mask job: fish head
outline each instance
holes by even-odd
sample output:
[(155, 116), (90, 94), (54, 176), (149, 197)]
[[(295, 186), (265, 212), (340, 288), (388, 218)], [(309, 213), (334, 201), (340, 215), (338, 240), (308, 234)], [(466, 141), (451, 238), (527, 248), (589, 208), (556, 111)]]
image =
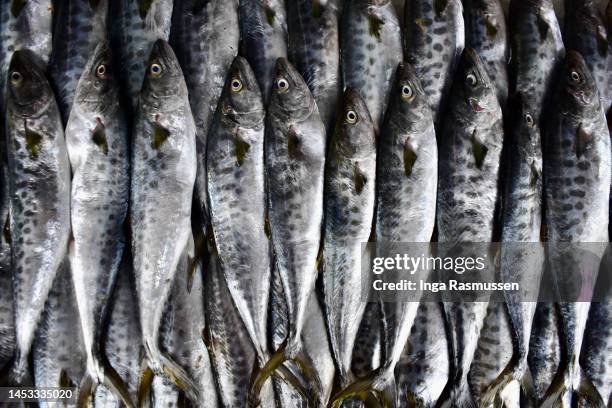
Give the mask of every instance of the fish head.
[(512, 155), (511, 160), (524, 160), (525, 157), (531, 160), (536, 160), (541, 166), (541, 136), (539, 122), (537, 117), (536, 110), (530, 103), (529, 98), (518, 92), (511, 100), (512, 108), (512, 112), (515, 112), (514, 129), (511, 138), (511, 142), (518, 150), (520, 154)]
[(263, 100), (260, 88), (254, 73), (247, 60), (241, 56), (237, 56), (231, 65), (221, 100), (221, 111), (224, 116), (237, 123), (245, 126), (250, 127), (264, 121), (265, 111), (263, 104)]
[(571, 98), (564, 98), (571, 106), (565, 107), (570, 111), (577, 109), (581, 110), (588, 107), (593, 107), (597, 105), (599, 101), (599, 95), (597, 86), (584, 59), (581, 54), (573, 50), (567, 50), (562, 79), (565, 81), (562, 84), (564, 91)]
[(177, 58), (169, 43), (159, 38), (154, 44), (147, 64), (146, 73), (143, 84), (141, 94), (142, 101), (157, 105), (156, 101), (173, 98), (179, 96), (185, 96), (187, 91), (181, 68)]
[(270, 101), (270, 105), (278, 108), (283, 115), (296, 118), (300, 118), (308, 116), (314, 107), (314, 100), (307, 85), (298, 71), (286, 58), (279, 58), (276, 63), (273, 87)]
[(474, 49), (466, 48), (463, 53), (460, 62), (455, 82), (458, 89), (456, 91), (465, 103), (460, 107), (460, 113), (472, 117), (481, 117), (487, 121), (489, 115), (499, 109), (499, 104), (494, 86), (491, 81), (487, 73), (484, 63)]
[(114, 102), (118, 97), (114, 80), (114, 74), (112, 68), (112, 63), (111, 50), (107, 42), (100, 42), (96, 47), (85, 67), (76, 89), (75, 94), (75, 101), (80, 104), (87, 105), (87, 112), (99, 112), (104, 110)]
[(23, 116), (34, 116), (44, 110), (54, 98), (52, 90), (44, 74), (44, 66), (41, 60), (32, 52), (28, 50), (19, 50), (13, 53), (9, 68), (7, 81), (8, 87), (8, 101), (16, 113)]
[(406, 62), (398, 64), (396, 75), (396, 82), (391, 95), (392, 100), (390, 104), (400, 113), (394, 116), (394, 119), (403, 122), (398, 124), (402, 129), (423, 130), (422, 126), (431, 120), (431, 110), (427, 96), (424, 91), (416, 73), (412, 65)]
[(335, 147), (334, 151), (351, 158), (366, 156), (370, 156), (375, 151), (375, 132), (373, 122), (366, 105), (358, 90), (348, 87), (344, 93), (342, 110), (337, 122), (336, 129), (333, 136), (333, 142)]

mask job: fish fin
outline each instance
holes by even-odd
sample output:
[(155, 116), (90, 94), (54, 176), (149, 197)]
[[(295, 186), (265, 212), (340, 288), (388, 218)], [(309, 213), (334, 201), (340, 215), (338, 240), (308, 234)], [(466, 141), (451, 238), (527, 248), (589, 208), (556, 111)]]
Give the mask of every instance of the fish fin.
[(415, 394), (412, 391), (406, 390), (406, 398), (407, 406), (417, 408), (425, 408), (426, 404)]
[(369, 30), (371, 35), (373, 35), (377, 40), (381, 41), (381, 33), (383, 25), (385, 24), (384, 19), (372, 10), (368, 10), (368, 14)]
[(246, 142), (236, 133), (234, 140), (234, 144), (236, 160), (237, 165), (240, 166), (243, 164), (247, 154), (250, 148), (250, 144)]
[(472, 395), (468, 384), (462, 384), (456, 395), (454, 400), (452, 406), (456, 408), (475, 408), (479, 405), (475, 401)]
[(481, 400), (480, 402), (482, 406), (488, 406), (494, 403), (496, 399), (508, 384), (515, 380), (516, 374), (519, 367), (519, 362), (515, 352), (512, 358), (498, 376), (487, 386), (482, 394)]
[(249, 406), (256, 407), (260, 405), (260, 393), (264, 384), (273, 373), (279, 367), (288, 359), (286, 355), (286, 343), (283, 343), (276, 352), (274, 352), (267, 362), (263, 366), (261, 369), (256, 371), (251, 379), (251, 383), (248, 395)]
[(129, 391), (127, 385), (121, 377), (108, 361), (102, 362), (103, 366), (104, 377), (102, 382), (114, 395), (120, 399), (127, 408), (136, 408)]
[(11, 3), (11, 13), (14, 18), (18, 17), (21, 12), (25, 6), (27, 2), (27, 0), (12, 0)]
[(91, 137), (94, 144), (98, 146), (105, 155), (108, 155), (108, 143), (105, 131), (105, 127), (101, 120), (98, 118), (96, 118), (97, 123), (96, 127), (92, 130)]
[(532, 161), (530, 168), (530, 185), (531, 187), (535, 187), (541, 176), (540, 171), (537, 167), (535, 163), (535, 162)]
[(25, 119), (24, 121), (25, 139), (26, 143), (26, 147), (32, 157), (36, 158), (40, 151), (41, 147), (41, 143), (43, 139), (43, 136), (36, 132), (30, 129), (27, 125), (27, 121)]
[(320, 3), (322, 2), (319, 0), (313, 0), (312, 5), (312, 16), (315, 18), (320, 18), (324, 10), (324, 5)]
[(606, 57), (608, 53), (609, 43), (607, 32), (605, 28), (601, 25), (597, 25), (597, 40), (598, 50), (599, 54), (603, 57)]
[(266, 3), (263, 7), (264, 7), (265, 16), (268, 23), (271, 26), (275, 24), (276, 16), (276, 12), (270, 5)]
[(568, 376), (567, 371), (568, 369), (566, 364), (565, 368), (560, 368), (553, 380), (546, 393), (539, 407), (546, 408), (550, 408), (556, 406), (563, 397), (564, 393), (568, 391), (567, 382), (567, 378)]
[(194, 15), (199, 14), (200, 11), (203, 10), (206, 5), (207, 1), (208, 0), (195, 0), (193, 1), (192, 12)]
[(604, 403), (603, 399), (597, 390), (592, 382), (581, 368), (580, 371), (580, 382), (575, 392), (578, 396), (586, 401), (586, 406), (592, 408), (606, 408), (606, 404)]
[(592, 132), (586, 130), (581, 122), (577, 130), (575, 146), (577, 159), (582, 157), (582, 156), (590, 146), (591, 142), (592, 142), (593, 138)]
[(499, 30), (498, 25), (498, 24), (495, 20), (490, 17), (485, 16), (485, 25), (486, 33), (487, 37), (491, 38), (495, 38), (497, 35)]
[(289, 157), (294, 158), (298, 157), (300, 150), (300, 144), (301, 142), (299, 136), (295, 130), (291, 127), (290, 126), (287, 142), (288, 146), (288, 153)]
[(96, 9), (100, 2), (100, 0), (89, 0), (89, 4), (91, 9), (94, 10)]
[(542, 16), (543, 11), (540, 9), (537, 15), (537, 25), (539, 34), (541, 39), (545, 39), (548, 35), (550, 31), (550, 27), (547, 21)]
[(170, 131), (164, 127), (156, 120), (154, 123), (152, 146), (155, 150), (159, 150), (163, 143), (167, 140), (170, 135)]
[(414, 22), (421, 31), (422, 33), (426, 33), (428, 28), (427, 24), (425, 19), (421, 18), (417, 18)]
[(270, 241), (271, 237), (271, 227), (269, 217), (266, 211), (266, 214), (264, 222), (264, 231), (266, 236)]
[(91, 399), (92, 399), (98, 384), (94, 380), (92, 376), (86, 373), (81, 380), (78, 392), (76, 407), (80, 408), (84, 408), (88, 407)]
[(207, 243), (205, 234), (198, 234), (195, 238), (194, 245), (194, 253), (193, 257), (189, 256), (188, 258), (187, 279), (187, 292), (191, 293), (194, 277), (197, 270), (200, 262), (206, 256)]
[(151, 368), (146, 365), (144, 365), (141, 369), (138, 392), (138, 406), (141, 407), (145, 406), (145, 402), (148, 400), (151, 390), (155, 374)]
[(372, 395), (377, 401), (379, 406), (385, 408), (396, 406), (396, 386), (393, 371), (384, 371), (381, 369), (373, 372), (369, 375), (354, 382), (336, 394), (333, 398), (331, 405), (334, 408), (340, 408), (345, 400), (352, 398), (358, 399), (366, 403)]
[(12, 243), (11, 237), (10, 220), (10, 214), (7, 214), (6, 220), (5, 220), (3, 228), (3, 237), (6, 243), (7, 242), (10, 246)]
[(159, 353), (156, 357), (159, 361), (163, 372), (165, 376), (181, 390), (186, 394), (189, 399), (195, 402), (200, 401), (200, 393), (197, 386), (186, 371), (175, 362), (161, 353)]
[(74, 383), (68, 374), (65, 369), (61, 368), (60, 373), (58, 381), (58, 387), (71, 388), (75, 387)]
[(404, 146), (403, 156), (404, 166), (405, 173), (406, 177), (410, 177), (412, 173), (413, 167), (418, 157), (418, 156), (414, 150), (410, 145), (407, 140)]
[(138, 0), (139, 4), (138, 5), (139, 15), (143, 21), (146, 17), (152, 5), (153, 1), (154, 0)]
[(471, 138), (472, 149), (473, 155), (475, 159), (476, 165), (478, 169), (481, 169), (487, 154), (488, 148), (483, 144), (477, 140), (476, 135), (476, 131), (474, 131)]
[(445, 10), (447, 6), (448, 2), (448, 0), (434, 0), (434, 8), (437, 16), (440, 16)]
[(354, 180), (355, 190), (358, 195), (360, 195), (368, 181), (367, 177), (365, 176), (359, 167), (359, 163), (355, 163), (354, 168)]
[(527, 365), (523, 374), (520, 380), (520, 386), (523, 393), (524, 398), (526, 398), (528, 404), (526, 405), (532, 407), (537, 406), (537, 395), (534, 382), (530, 368)]

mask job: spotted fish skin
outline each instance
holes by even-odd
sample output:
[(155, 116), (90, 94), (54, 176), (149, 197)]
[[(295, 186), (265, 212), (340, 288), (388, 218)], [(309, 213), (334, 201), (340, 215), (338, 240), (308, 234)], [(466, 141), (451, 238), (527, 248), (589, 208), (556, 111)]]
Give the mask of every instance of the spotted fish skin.
[[(485, 64), (473, 49), (467, 48), (463, 54), (451, 93), (449, 111), (439, 144), (439, 174), (445, 175), (439, 179), (437, 208), (438, 242), (452, 244), (463, 242), (492, 242), (495, 207), (498, 197), (498, 183), (499, 161), (503, 139), (502, 113), (495, 87), (488, 76)], [(446, 302), (444, 306), (445, 314), (450, 330), (449, 337), (451, 356), (450, 392), (449, 399), (460, 406), (473, 403), (467, 385), (468, 371), (473, 359), (478, 339), (487, 310), (487, 302), (466, 302), (459, 303)]]
[(130, 216), (131, 220), (132, 250), (143, 342), (149, 367), (158, 375), (172, 371), (173, 380), (185, 387), (190, 399), (198, 400), (197, 387), (187, 373), (160, 351), (158, 343), (159, 332), (166, 302), (169, 296), (179, 260), (191, 234), (191, 202), (196, 173), (195, 127), (189, 104), (186, 85), (178, 61), (167, 42), (159, 40), (154, 43), (134, 122), (132, 156), (131, 203)]
[(559, 322), (555, 304), (551, 302), (539, 302), (536, 308), (532, 326), (532, 332), (530, 338), (528, 360), (529, 369), (532, 375), (537, 401), (543, 400), (557, 372), (560, 362), (560, 353), (559, 334), (558, 330)]
[(605, 21), (599, 11), (598, 4), (593, 0), (572, 0), (568, 2), (565, 39), (567, 48), (576, 50), (583, 56), (599, 90), (603, 110), (607, 112), (612, 105), (612, 70), (612, 43), (608, 35)]
[(106, 322), (109, 303), (126, 242), (123, 225), (128, 210), (129, 190), (129, 163), (127, 122), (119, 101), (119, 89), (111, 68), (111, 53), (106, 42), (98, 44), (86, 65), (76, 88), (73, 108), (70, 114), (65, 134), (68, 153), (72, 170), (71, 219), (73, 240), (71, 244), (70, 259), (73, 279), (88, 360), (88, 374), (97, 379), (104, 379), (103, 335)]
[(602, 244), (588, 246), (592, 256), (600, 260), (608, 240), (608, 219), (610, 184), (610, 139), (596, 84), (584, 59), (579, 53), (572, 50), (567, 53), (555, 100), (554, 113), (549, 119), (544, 139), (545, 158), (544, 162), (546, 213), (550, 269), (557, 272), (553, 275), (558, 301), (560, 326), (561, 362), (558, 373), (562, 379), (548, 394), (547, 401), (556, 401), (574, 392), (593, 401), (593, 397), (580, 384), (581, 379), (579, 358), (589, 307), (588, 301), (572, 302), (568, 301), (567, 283), (572, 281), (572, 291), (576, 286), (573, 282), (580, 282), (580, 300), (590, 299), (598, 270), (599, 262), (594, 259), (592, 264), (582, 257), (563, 250), (563, 244), (587, 242)]
[(207, 137), (224, 83), (231, 64), (238, 53), (240, 33), (238, 19), (238, 2), (234, 0), (228, 1), (224, 0), (206, 1), (204, 7), (196, 10), (197, 0), (175, 0), (174, 4), (170, 42), (181, 65), (189, 92), (190, 104), (196, 125), (197, 171), (195, 194), (202, 214), (202, 231), (207, 231), (208, 217), (206, 180), (206, 149)]
[(336, 0), (299, 0), (287, 2), (289, 60), (294, 64), (308, 85), (315, 99), (322, 119), (329, 133), (334, 125), (334, 118), (341, 96), (339, 34), (339, 12)]
[(52, 54), (49, 73), (56, 92), (59, 107), (62, 115), (63, 123), (66, 124), (73, 102), (76, 87), (84, 68), (98, 43), (106, 40), (108, 7), (108, 0), (102, 0), (95, 3), (79, 0), (60, 1), (56, 12)]
[(415, 69), (430, 103), (436, 128), (440, 122), (442, 113), (445, 108), (457, 65), (465, 44), (465, 31), (463, 15), (463, 7), (460, 0), (449, 0), (444, 2), (444, 10), (437, 11), (433, 3), (428, 0), (409, 0), (405, 9), (404, 20), (404, 40), (405, 58)]
[(397, 66), (403, 59), (402, 34), (399, 21), (394, 7), (390, 0), (358, 0), (344, 3), (341, 20), (341, 37), (342, 81), (344, 88), (352, 88), (358, 91), (366, 103), (377, 132), (380, 128)]
[(538, 126), (542, 123), (542, 111), (544, 106), (548, 106), (552, 95), (554, 81), (557, 76), (564, 57), (565, 50), (558, 21), (551, 0), (513, 0), (510, 5), (510, 37), (512, 54), (511, 65), (511, 94), (520, 94), (523, 101), (529, 108)]
[(491, 81), (497, 89), (497, 94), (501, 105), (505, 110), (509, 87), (507, 67), (510, 48), (504, 12), (500, 0), (465, 0), (466, 46), (473, 48), (484, 62)]
[[(138, 103), (138, 95), (142, 87), (149, 55), (156, 40), (169, 40), (173, 6), (173, 0), (153, 0), (149, 2), (129, 0), (110, 1), (109, 21), (113, 22), (110, 26), (110, 37), (113, 50), (117, 50), (117, 65), (118, 69), (129, 107), (133, 113)], [(150, 7), (141, 9), (140, 4), (144, 5), (150, 3)]]
[(44, 75), (42, 65), (36, 56), (28, 51), (14, 52), (9, 69), (11, 80), (7, 97), (8, 153), (11, 210), (10, 225), (13, 258), (12, 262), (16, 336), (16, 364), (13, 372), (15, 381), (20, 382), (28, 369), (28, 357), (35, 332), (44, 309), (44, 305), (60, 265), (66, 253), (70, 228), (70, 168), (59, 111), (51, 88)]
[(263, 365), (269, 357), (267, 342), (267, 315), (270, 285), (270, 244), (265, 232), (266, 210), (264, 155), (264, 125), (265, 111), (261, 92), (253, 71), (244, 57), (237, 57), (230, 69), (208, 140), (207, 159), (208, 189), (212, 227), (220, 262), (230, 293), (255, 347), (259, 361)]
[(366, 304), (362, 296), (362, 272), (361, 267), (363, 244), (369, 240), (374, 212), (375, 198), (376, 158), (376, 144), (373, 124), (365, 104), (357, 91), (349, 89), (344, 94), (343, 108), (340, 113), (335, 131), (331, 137), (325, 177), (325, 213), (322, 280), (328, 330), (341, 385), (346, 386), (353, 380), (350, 368), (354, 343)]
[(382, 357), (382, 313), (379, 302), (372, 301), (367, 304), (363, 315), (354, 345), (351, 368), (356, 378), (364, 377), (380, 366)]
[(241, 55), (245, 57), (254, 71), (263, 95), (264, 103), (268, 102), (272, 89), (276, 62), (278, 58), (287, 58), (287, 14), (284, 1), (279, 0), (244, 0), (239, 2), (239, 14), (241, 38)]

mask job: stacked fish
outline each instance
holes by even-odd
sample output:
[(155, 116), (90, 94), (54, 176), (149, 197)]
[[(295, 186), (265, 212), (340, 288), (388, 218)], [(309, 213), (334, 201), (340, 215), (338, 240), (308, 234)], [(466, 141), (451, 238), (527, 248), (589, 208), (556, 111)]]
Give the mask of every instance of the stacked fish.
[[(127, 0), (0, 0), (0, 124), (4, 137), (0, 138), (0, 385), (78, 388), (77, 406), (332, 407), (612, 406), (612, 293), (604, 293), (602, 302), (535, 303), (505, 292), (505, 303), (484, 301), (444, 302), (367, 302), (362, 293), (363, 243), (531, 243), (532, 251), (500, 256), (502, 280), (527, 283), (549, 279), (557, 289), (565, 278), (555, 271), (586, 267), (581, 260), (554, 255), (557, 245), (599, 243), (596, 259), (607, 257), (611, 164), (609, 120), (612, 116), (612, 9), (593, 0), (566, 0), (563, 35), (551, 0), (511, 0), (508, 12), (498, 0)], [(582, 286), (609, 288), (608, 269)], [(544, 274), (544, 247), (551, 249), (549, 276)]]

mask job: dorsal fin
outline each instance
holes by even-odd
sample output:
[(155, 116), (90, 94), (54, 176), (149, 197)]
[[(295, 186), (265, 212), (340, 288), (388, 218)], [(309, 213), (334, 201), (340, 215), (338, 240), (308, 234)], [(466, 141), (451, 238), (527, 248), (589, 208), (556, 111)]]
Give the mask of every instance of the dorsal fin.
[(97, 145), (105, 155), (108, 155), (108, 144), (105, 131), (105, 125), (101, 122), (100, 118), (97, 118), (97, 123), (96, 127), (92, 131), (92, 139), (93, 143)]

